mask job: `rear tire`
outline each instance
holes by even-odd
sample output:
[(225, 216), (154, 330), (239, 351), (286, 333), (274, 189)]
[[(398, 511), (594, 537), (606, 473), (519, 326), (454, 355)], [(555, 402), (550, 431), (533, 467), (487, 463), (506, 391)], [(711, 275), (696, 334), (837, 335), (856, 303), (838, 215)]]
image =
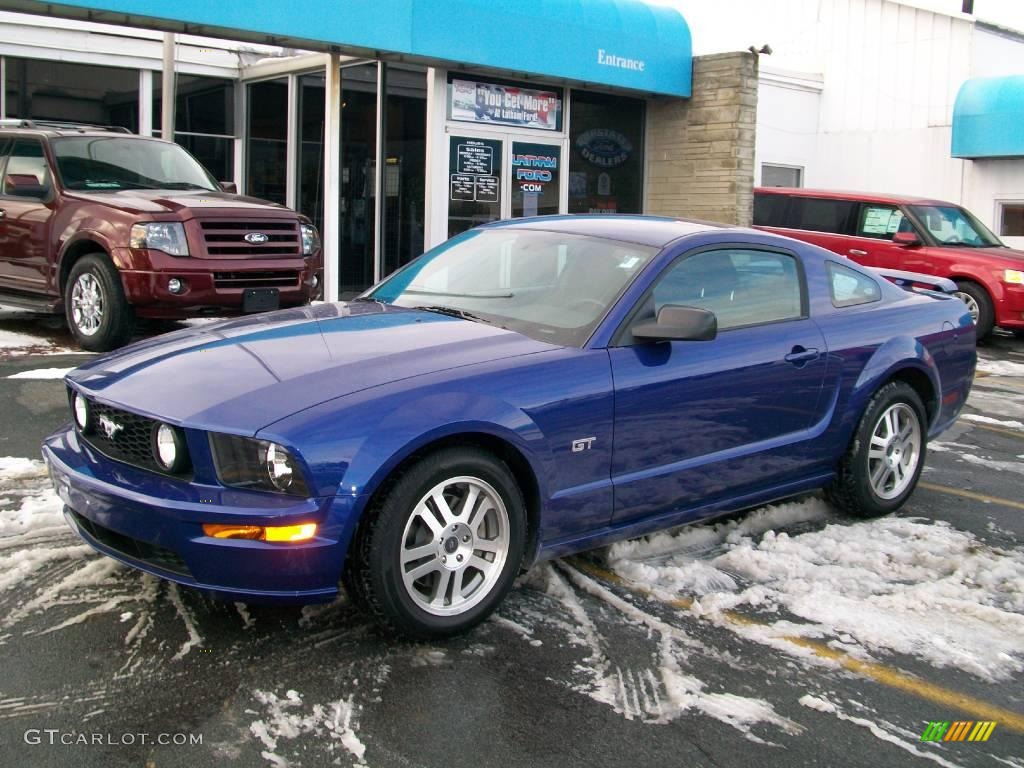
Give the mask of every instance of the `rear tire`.
[(104, 253), (94, 253), (82, 257), (73, 265), (64, 292), (65, 314), (70, 331), (83, 349), (95, 352), (107, 351), (124, 345), (130, 340), (134, 325), (134, 313), (125, 296), (119, 273)]
[(443, 638), (466, 632), (491, 614), (509, 591), (520, 568), (526, 539), (526, 512), (522, 494), (508, 466), (486, 451), (473, 448), (447, 448), (425, 457), (388, 482), (364, 518), (350, 551), (343, 579), (352, 600), (387, 629), (414, 639)]
[(827, 500), (838, 509), (853, 516), (872, 517), (888, 514), (900, 508), (914, 491), (923, 468), (927, 450), (927, 420), (925, 407), (915, 390), (904, 382), (890, 382), (878, 390), (869, 403), (846, 453), (840, 462), (835, 480), (825, 490)]
[(977, 339), (981, 341), (990, 335), (994, 326), (994, 308), (992, 300), (984, 287), (975, 282), (964, 280), (956, 281), (957, 291), (953, 294), (962, 300), (968, 307), (974, 319)]

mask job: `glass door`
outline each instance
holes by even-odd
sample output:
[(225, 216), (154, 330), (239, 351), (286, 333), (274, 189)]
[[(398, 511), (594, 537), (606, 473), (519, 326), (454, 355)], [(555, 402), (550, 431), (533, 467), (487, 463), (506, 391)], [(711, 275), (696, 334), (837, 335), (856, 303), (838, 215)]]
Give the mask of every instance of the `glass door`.
[(511, 141), (511, 171), (509, 178), (511, 208), (510, 213), (512, 218), (557, 214), (562, 212), (560, 179), (561, 161), (561, 143), (538, 143), (534, 141)]
[(504, 162), (504, 141), (500, 138), (492, 138), (454, 135), (450, 137), (448, 191), (448, 238), (477, 226), (502, 218), (503, 191), (502, 186), (502, 173)]

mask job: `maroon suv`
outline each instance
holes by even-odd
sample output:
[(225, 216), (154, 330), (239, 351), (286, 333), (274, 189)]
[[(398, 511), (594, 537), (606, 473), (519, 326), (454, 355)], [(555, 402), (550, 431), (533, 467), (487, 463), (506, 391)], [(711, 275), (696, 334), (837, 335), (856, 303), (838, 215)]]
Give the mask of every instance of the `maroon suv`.
[(227, 192), (231, 185), (217, 182), (192, 155), (176, 144), (109, 129), (18, 121), (0, 126), (0, 303), (65, 314), (72, 333), (86, 350), (104, 351), (128, 342), (135, 318), (181, 319), (203, 315), (229, 315), (304, 304), (318, 295), (323, 274), (318, 233), (308, 219), (280, 205)]

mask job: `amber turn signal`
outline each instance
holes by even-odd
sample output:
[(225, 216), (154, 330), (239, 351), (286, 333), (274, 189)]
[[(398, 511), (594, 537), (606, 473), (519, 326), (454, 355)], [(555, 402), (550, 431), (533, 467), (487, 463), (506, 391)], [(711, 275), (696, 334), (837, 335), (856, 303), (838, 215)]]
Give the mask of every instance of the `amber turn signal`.
[(306, 523), (297, 525), (281, 526), (266, 526), (215, 524), (203, 524), (203, 530), (205, 535), (217, 538), (244, 539), (274, 542), (300, 542), (310, 540), (317, 534), (317, 523)]

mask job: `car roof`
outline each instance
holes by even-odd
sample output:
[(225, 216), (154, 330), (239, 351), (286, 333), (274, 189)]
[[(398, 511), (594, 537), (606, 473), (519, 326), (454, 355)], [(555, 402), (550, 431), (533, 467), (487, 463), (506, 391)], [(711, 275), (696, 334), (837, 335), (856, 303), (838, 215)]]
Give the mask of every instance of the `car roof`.
[(660, 248), (679, 238), (696, 233), (730, 228), (726, 225), (702, 221), (653, 216), (622, 214), (574, 214), (572, 215), (544, 216), (498, 221), (485, 225), (480, 229), (510, 228), (591, 236)]
[(0, 119), (0, 134), (11, 133), (48, 137), (67, 136), (131, 136), (143, 138), (120, 126), (110, 126), (54, 121), (41, 121), (22, 119), (9, 119)]
[(779, 187), (757, 187), (754, 192), (758, 194), (774, 194), (807, 197), (852, 200), (862, 202), (954, 206), (959, 208), (958, 204), (933, 198), (893, 194), (864, 192), (844, 190), (830, 190), (803, 188)]

